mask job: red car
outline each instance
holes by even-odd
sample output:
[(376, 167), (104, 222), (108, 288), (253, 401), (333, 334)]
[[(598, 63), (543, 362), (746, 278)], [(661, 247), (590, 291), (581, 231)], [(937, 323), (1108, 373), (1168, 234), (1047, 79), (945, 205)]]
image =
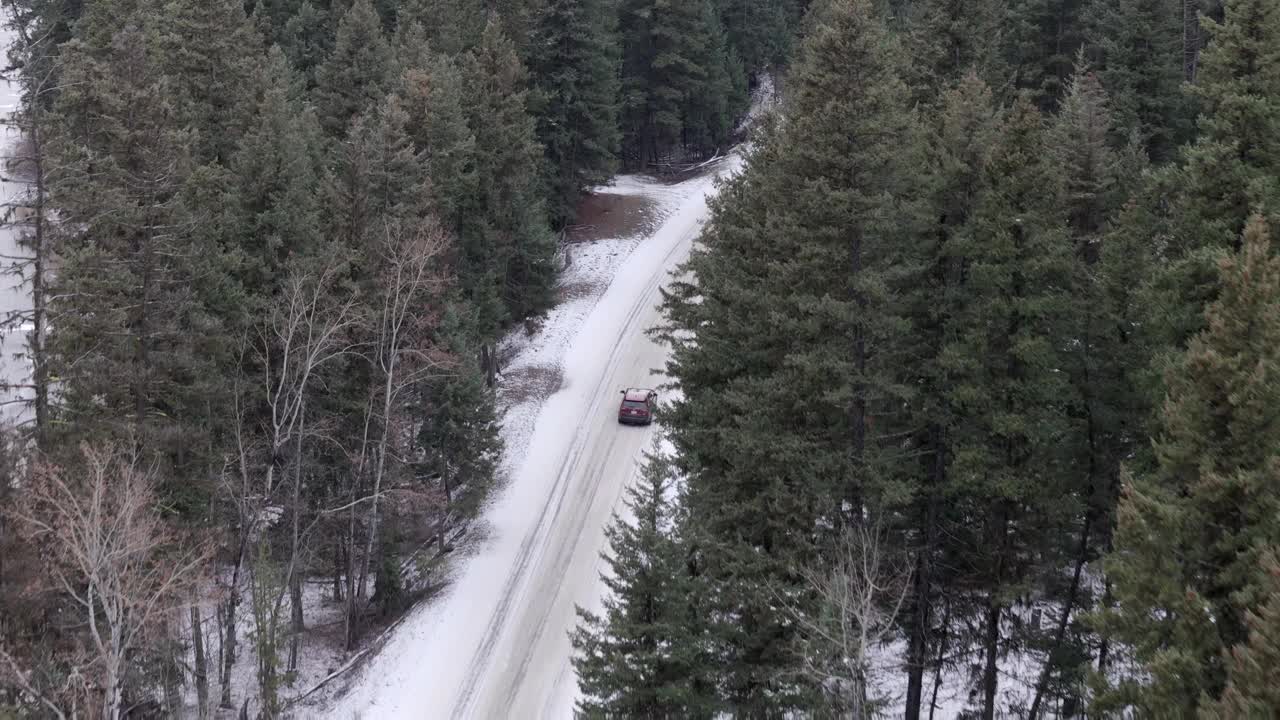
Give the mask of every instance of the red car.
[(657, 400), (657, 391), (650, 389), (633, 388), (621, 391), (623, 397), (619, 411), (618, 419), (621, 424), (646, 425), (652, 423)]

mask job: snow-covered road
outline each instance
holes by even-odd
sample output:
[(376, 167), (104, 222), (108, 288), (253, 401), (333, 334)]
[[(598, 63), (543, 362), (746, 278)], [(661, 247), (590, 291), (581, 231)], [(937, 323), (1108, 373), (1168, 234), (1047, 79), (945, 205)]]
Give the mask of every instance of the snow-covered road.
[(652, 195), (665, 219), (621, 263), (607, 289), (577, 326), (560, 359), (564, 383), (542, 403), (526, 446), (510, 450), (523, 456), (511, 466), (511, 479), (487, 514), (488, 535), (482, 548), (466, 563), (445, 596), (408, 618), (364, 668), (350, 693), (325, 710), (326, 716), (344, 718), (570, 718), (577, 690), (568, 635), (576, 622), (575, 605), (596, 609), (601, 605), (604, 530), (652, 439), (653, 428), (623, 427), (615, 421), (620, 388), (657, 385), (664, 381), (652, 373), (665, 364), (667, 350), (644, 333), (659, 321), (659, 289), (686, 257), (709, 214), (707, 202), (718, 178), (740, 167), (738, 155), (731, 155), (700, 176), (671, 187), (625, 178), (613, 192)]

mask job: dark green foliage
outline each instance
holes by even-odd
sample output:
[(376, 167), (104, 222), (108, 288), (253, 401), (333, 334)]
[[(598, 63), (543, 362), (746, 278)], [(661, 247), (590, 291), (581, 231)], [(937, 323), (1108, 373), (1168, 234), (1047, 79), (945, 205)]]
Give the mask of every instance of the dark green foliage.
[(954, 444), (953, 482), (967, 502), (975, 502), (963, 545), (974, 553), (965, 564), (976, 569), (978, 585), (986, 596), (982, 708), (990, 714), (997, 689), (998, 625), (1009, 602), (1028, 587), (1042, 562), (1052, 569), (1062, 560), (1051, 551), (1075, 509), (1072, 484), (1060, 459), (1061, 445), (1071, 437), (1066, 407), (1069, 396), (1060, 348), (1065, 344), (1070, 257), (1057, 200), (1061, 181), (1045, 155), (1043, 119), (1025, 99), (1013, 108), (983, 172), (981, 196), (970, 224), (957, 238), (951, 253), (961, 258), (965, 280), (940, 361), (952, 379), (947, 399), (964, 420), (948, 432)]
[(320, 189), (323, 172), (322, 136), (314, 110), (304, 105), (300, 84), (281, 51), (273, 47), (258, 72), (255, 85), (260, 88), (253, 124), (241, 139), (229, 163), (230, 170), (237, 180), (236, 210), (242, 224), (242, 232), (237, 244), (242, 254), (241, 278), (250, 295), (265, 299), (283, 277), (288, 258), (295, 254), (305, 254), (320, 242)]
[(390, 87), (394, 62), (392, 50), (384, 34), (381, 22), (370, 0), (356, 0), (339, 23), (333, 52), (316, 71), (315, 101), (319, 110), (321, 125), (330, 136), (339, 137), (345, 134), (352, 119), (374, 105)]
[[(785, 126), (767, 133), (740, 176), (726, 183), (714, 207), (714, 219), (687, 267), (698, 277), (698, 285), (677, 284), (665, 302), (674, 354), (668, 370), (679, 379), (685, 396), (674, 404), (670, 417), (681, 466), (689, 471), (688, 521), (703, 534), (699, 544), (712, 597), (720, 693), (733, 712), (757, 717), (802, 705), (803, 690), (795, 681), (794, 627), (776, 609), (778, 592), (788, 596), (798, 580), (790, 568), (809, 564), (831, 536), (817, 529), (840, 526), (866, 501), (898, 494), (886, 471), (887, 449), (869, 438), (892, 429), (902, 392), (891, 371), (896, 358), (891, 339), (902, 326), (890, 292), (894, 266), (914, 225), (907, 168), (912, 148), (865, 141), (875, 137), (914, 138), (890, 38), (865, 1), (835, 2), (804, 46), (801, 63), (788, 82), (793, 99)], [(688, 331), (697, 331), (697, 343), (679, 339)]]
[(1108, 95), (1095, 76), (1082, 65), (1068, 84), (1068, 91), (1048, 136), (1048, 154), (1062, 172), (1063, 188), (1062, 202), (1075, 263), (1069, 288), (1073, 305), (1067, 327), (1074, 340), (1066, 362), (1079, 404), (1074, 410), (1083, 424), (1075, 450), (1085, 461), (1080, 494), (1087, 506), (1080, 544), (1080, 561), (1091, 561), (1099, 550), (1108, 549), (1121, 462), (1132, 457), (1149, 409), (1140, 390), (1139, 374), (1145, 370), (1150, 358), (1133, 333), (1136, 311), (1132, 306), (1133, 276), (1143, 276), (1143, 267), (1111, 230), (1109, 221), (1122, 210), (1128, 189), (1138, 182), (1140, 165), (1131, 159), (1142, 154), (1136, 143), (1119, 153), (1107, 144), (1114, 130)]
[(1182, 211), (1188, 222), (1186, 242), (1207, 243), (1223, 248), (1238, 247), (1237, 240), (1249, 214), (1261, 206), (1264, 212), (1275, 213), (1280, 205), (1280, 7), (1267, 0), (1232, 0), (1227, 3), (1224, 23), (1205, 22), (1211, 40), (1201, 59), (1201, 66), (1194, 92), (1200, 103), (1200, 138), (1185, 152), (1186, 190)]
[(719, 8), (729, 45), (749, 70), (754, 71), (777, 66), (786, 61), (793, 39), (792, 28), (798, 23), (801, 13), (797, 3), (790, 0), (717, 0), (716, 4)]
[(617, 13), (614, 0), (551, 0), (541, 13), (530, 49), (530, 69), (536, 84), (532, 102), (538, 122), (538, 137), (546, 155), (550, 212), (553, 223), (559, 227), (572, 221), (582, 189), (605, 182), (615, 169), (620, 140), (617, 117), (619, 49), (616, 33)]
[(1204, 720), (1248, 720), (1266, 717), (1280, 707), (1280, 564), (1273, 553), (1264, 558), (1263, 568), (1268, 574), (1268, 601), (1257, 612), (1249, 611), (1247, 618), (1250, 634), (1248, 645), (1234, 647), (1228, 666), (1228, 685), (1220, 701), (1214, 706), (1202, 708), (1199, 716)]
[(629, 523), (616, 517), (605, 532), (610, 546), (605, 558), (612, 572), (604, 580), (611, 594), (605, 601), (602, 617), (579, 609), (581, 623), (571, 636), (575, 652), (573, 661), (584, 697), (578, 702), (577, 715), (583, 718), (713, 718), (716, 706), (704, 678), (710, 669), (706, 637), (697, 608), (702, 591), (698, 578), (692, 575), (685, 542), (678, 534), (676, 500), (678, 495), (675, 471), (669, 458), (656, 452), (646, 455), (647, 463), (641, 480), (627, 492), (625, 504), (635, 519)]
[(251, 116), (247, 115), (248, 95), (253, 89), (255, 59), (261, 56), (260, 42), (245, 18), (242, 4), (237, 0), (172, 0), (164, 5), (157, 20), (164, 54), (163, 72), (172, 79), (169, 101), (174, 104), (177, 123), (196, 132), (195, 159), (200, 162), (227, 161), (237, 138), (243, 133)]
[(527, 109), (526, 71), (496, 19), (491, 19), (477, 48), (466, 55), (461, 64), (461, 77), (464, 89), (462, 108), (475, 142), (472, 163), (474, 175), (471, 191), (456, 201), (460, 250), (459, 280), (466, 297), (480, 313), (479, 332), (490, 338), (504, 322), (539, 313), (549, 306), (555, 271), (551, 261), (556, 247), (548, 227), (539, 182), (541, 149), (536, 140), (534, 122)]
[(1003, 4), (992, 0), (927, 0), (913, 6), (909, 33), (912, 62), (907, 70), (912, 89), (923, 103), (932, 104), (938, 100), (945, 88), (960, 80), (966, 73), (975, 72), (991, 86), (1003, 87), (1007, 74), (1001, 55), (1002, 24), (1005, 18)]
[[(443, 323), (441, 347), (452, 355), (451, 372), (423, 381), (418, 391), (421, 405), (421, 423), (416, 440), (417, 449), (421, 454), (417, 470), (442, 496), (449, 515), (466, 522), (476, 517), (494, 483), (498, 456), (502, 446), (498, 433), (498, 416), (494, 403), (494, 393), (487, 385), (485, 375), (472, 360), (478, 353), (479, 344), (465, 328), (460, 308), (454, 306)], [(441, 546), (447, 545), (441, 532)]]
[(1087, 0), (1020, 0), (1009, 4), (1005, 24), (1007, 28), (1004, 39), (1009, 76), (1017, 87), (1030, 91), (1041, 109), (1055, 108), (1058, 100), (1064, 94), (1066, 81), (1072, 72), (1074, 58), (1085, 42), (1085, 27), (1082, 15)]
[(1135, 129), (1153, 158), (1158, 161), (1168, 161), (1189, 132), (1188, 103), (1182, 91), (1182, 3), (1178, 0), (1095, 0), (1086, 11), (1086, 31), (1090, 57), (1102, 83), (1111, 98), (1116, 130), (1122, 136)]
[(347, 141), (334, 146), (326, 222), (331, 237), (355, 252), (370, 252), (387, 231), (387, 221), (416, 219), (425, 212), (424, 170), (407, 130), (408, 116), (395, 96), (390, 96), (366, 116), (359, 117), (352, 123)]
[(918, 718), (923, 698), (925, 670), (936, 656), (936, 649), (953, 641), (941, 618), (945, 602), (959, 603), (958, 592), (971, 586), (962, 573), (956, 573), (955, 547), (944, 539), (966, 525), (966, 512), (951, 488), (950, 464), (954, 454), (950, 431), (963, 417), (948, 395), (955, 381), (954, 371), (942, 362), (963, 298), (963, 257), (954, 251), (976, 210), (985, 169), (1000, 125), (990, 89), (972, 72), (942, 97), (940, 113), (931, 129), (925, 157), (930, 172), (925, 189), (928, 210), (935, 223), (921, 232), (918, 249), (918, 271), (904, 299), (911, 316), (911, 335), (903, 338), (916, 362), (904, 369), (907, 377), (914, 375), (918, 391), (909, 403), (920, 454), (918, 484), (904, 509), (915, 532), (903, 543), (914, 556), (912, 587), (903, 615), (908, 638), (906, 716)]
[(735, 52), (728, 45), (723, 28), (710, 0), (679, 2), (672, 0), (622, 0), (620, 34), (623, 39), (622, 98), (623, 158), (628, 165), (639, 167), (668, 160), (703, 156), (719, 148), (729, 138), (735, 117), (742, 111), (745, 100), (745, 73)]
[(416, 22), (426, 29), (428, 40), (435, 51), (451, 56), (458, 55), (474, 47), (479, 41), (485, 27), (487, 15), (484, 2), (477, 0), (405, 0), (400, 12), (401, 24)]
[(216, 168), (194, 168), (193, 134), (180, 130), (169, 104), (155, 102), (172, 87), (161, 67), (161, 42), (137, 24), (128, 24), (104, 45), (75, 41), (62, 49), (59, 72), (66, 86), (55, 109), (62, 118), (52, 147), (58, 168), (52, 202), (64, 222), (60, 239), (62, 259), (52, 309), (59, 319), (50, 335), (51, 369), (61, 388), (63, 427), (71, 439), (107, 435), (130, 440), (147, 453), (178, 453), (170, 457), (181, 465), (190, 447), (182, 436), (209, 416), (208, 403), (220, 394), (219, 362), (230, 350), (223, 323), (210, 309), (221, 302), (235, 302), (224, 250), (206, 230), (220, 222), (199, 199), (208, 183), (221, 183)]
[(456, 62), (448, 56), (438, 55), (427, 59), (425, 67), (407, 66), (403, 73), (399, 93), (402, 106), (408, 114), (407, 130), (423, 157), (430, 180), (429, 194), (433, 211), (450, 227), (457, 228), (463, 224), (462, 208), (472, 200), (476, 179), (475, 161), (475, 136), (468, 125), (468, 117), (462, 106), (465, 92), (463, 75)]
[(1158, 717), (1194, 717), (1195, 709), (1222, 696), (1227, 682), (1226, 652), (1247, 642), (1247, 613), (1260, 611), (1268, 600), (1269, 576), (1261, 564), (1264, 550), (1280, 543), (1274, 516), (1280, 509), (1280, 483), (1275, 482), (1280, 385), (1272, 380), (1280, 365), (1280, 269), (1265, 221), (1256, 216), (1245, 232), (1242, 250), (1221, 265), (1222, 292), (1206, 313), (1207, 327), (1192, 340), (1185, 356), (1168, 374), (1168, 395), (1162, 410), (1156, 472), (1133, 478), (1121, 503), (1115, 553), (1107, 564), (1117, 603), (1097, 623), (1102, 632), (1127, 647), (1140, 671), (1122, 676), (1099, 694), (1099, 708), (1127, 706)]
[(308, 79), (308, 85), (314, 85), (316, 81), (316, 71), (324, 60), (332, 51), (334, 40), (334, 25), (327, 10), (318, 7), (308, 0), (303, 0), (296, 13), (287, 20), (281, 33), (279, 43), (294, 67)]
[(1149, 310), (1143, 328), (1158, 352), (1180, 349), (1203, 325), (1203, 309), (1215, 298), (1219, 281), (1215, 266), (1222, 254), (1238, 247), (1240, 234), (1251, 211), (1273, 214), (1280, 205), (1280, 106), (1280, 11), (1274, 3), (1234, 0), (1227, 4), (1224, 24), (1208, 24), (1212, 41), (1203, 55), (1195, 93), (1200, 102), (1199, 137), (1184, 149), (1181, 166), (1166, 169), (1151, 180), (1143, 213), (1132, 218), (1143, 222), (1127, 229), (1137, 242), (1151, 246), (1160, 264), (1143, 293), (1143, 302)]

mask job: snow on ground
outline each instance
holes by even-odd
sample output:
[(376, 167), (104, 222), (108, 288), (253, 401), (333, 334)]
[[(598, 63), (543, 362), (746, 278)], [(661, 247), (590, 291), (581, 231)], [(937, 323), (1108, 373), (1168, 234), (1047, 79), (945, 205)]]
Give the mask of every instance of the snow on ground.
[[(635, 250), (643, 243), (654, 245), (661, 242), (642, 231), (620, 237), (610, 237), (569, 245), (571, 264), (562, 272), (560, 283), (562, 301), (548, 313), (536, 335), (531, 336), (522, 329), (515, 330), (500, 344), (499, 358), (510, 358), (501, 364), (502, 382), (499, 388), (498, 406), (504, 412), (502, 434), (505, 449), (502, 468), (504, 475), (515, 472), (528, 453), (529, 444), (539, 419), (539, 410), (548, 398), (566, 385), (565, 361), (571, 345), (588, 317), (596, 309), (614, 277), (626, 262), (636, 270)], [(595, 188), (592, 192), (599, 195), (638, 196), (647, 201), (652, 223), (660, 224), (687, 198), (690, 191), (688, 184), (669, 186), (645, 176), (624, 175), (616, 178), (614, 184)]]
[[(9, 69), (0, 76), (0, 158), (0, 212), (5, 213), (0, 223), (0, 257), (6, 258), (0, 277), (0, 321), (15, 312), (28, 311), (31, 307), (29, 288), (17, 267), (30, 253), (19, 245), (20, 229), (14, 222), (13, 214), (19, 207), (27, 192), (27, 183), (19, 176), (20, 168), (15, 160), (21, 149), (21, 132), (13, 116), (20, 109), (21, 91), (16, 69)], [(30, 383), (30, 365), (24, 355), (28, 324), (17, 327), (0, 328), (0, 384)], [(0, 394), (0, 418), (8, 422), (20, 422), (28, 416), (25, 405), (12, 401), (31, 396), (28, 391), (10, 390)], [(16, 40), (16, 31), (6, 25), (0, 27), (0, 47), (7, 51)], [(9, 20), (5, 11), (3, 21)]]
[[(459, 608), (472, 604), (472, 598), (494, 597), (505, 576), (494, 570), (493, 559), (507, 558), (521, 533), (502, 530), (527, 518), (530, 506), (526, 500), (544, 489), (524, 487), (518, 480), (529, 476), (530, 445), (539, 426), (545, 425), (558, 430), (575, 426), (571, 408), (544, 413), (548, 400), (575, 385), (570, 353), (582, 360), (594, 340), (581, 332), (591, 314), (617, 315), (615, 304), (627, 294), (618, 294), (602, 307), (601, 303), (623, 265), (646, 270), (665, 256), (669, 242), (648, 232), (680, 209), (682, 202), (707, 190), (710, 181), (704, 178), (672, 186), (641, 176), (620, 176), (613, 185), (594, 189), (602, 197), (641, 197), (646, 220), (638, 232), (571, 244), (571, 263), (562, 273), (559, 283), (561, 302), (551, 310), (532, 335), (522, 327), (513, 330), (497, 348), (503, 360), (497, 402), (504, 414), (501, 433), (505, 448), (499, 475), (509, 482), (492, 501), (479, 527), (472, 529), (473, 540), (449, 558), (444, 574), (450, 582), (443, 595), (417, 608), (370, 643), (373, 652), (350, 655), (342, 651), (342, 604), (333, 600), (330, 584), (316, 580), (304, 585), (304, 606), (307, 626), (294, 683), (283, 690), (284, 697), (306, 698), (296, 717), (352, 717), (351, 711), (323, 709), (324, 702), (340, 694), (355, 677), (403, 681), (406, 690), (429, 680), (432, 668), (449, 662), (449, 654), (465, 654), (478, 643), (465, 633), (484, 629), (451, 623)], [(242, 583), (237, 629), (239, 656), (230, 676), (235, 713), (246, 699), (256, 697), (256, 665), (253, 654), (255, 631), (247, 581)], [(220, 649), (214, 604), (201, 608), (206, 649), (215, 660)], [(393, 652), (424, 654), (422, 662), (398, 662), (378, 654), (384, 644)], [(210, 695), (215, 706), (221, 693), (217, 675), (211, 666)], [(188, 684), (184, 695), (188, 709), (195, 710), (195, 689)], [(286, 596), (281, 613), (287, 626), (289, 602)], [(364, 658), (379, 669), (365, 671)]]
[[(925, 672), (921, 718), (940, 720), (979, 716), (982, 704), (981, 676), (984, 657), (982, 648), (974, 646), (966, 652), (950, 652), (947, 666), (942, 673)], [(1034, 697), (1036, 687), (1046, 659), (1044, 653), (1023, 648), (1003, 653), (997, 660), (997, 718), (1016, 718), (1025, 717)], [(885, 717), (900, 717), (903, 713), (907, 678), (902, 664), (906, 655), (906, 642), (900, 638), (872, 652), (870, 684), (874, 697), (886, 703)], [(1019, 604), (1006, 614), (1002, 624), (1002, 637), (1015, 634), (1014, 623), (1020, 624), (1022, 631), (1035, 630), (1049, 634), (1056, 625), (1061, 609), (1059, 604), (1041, 601), (1030, 604)], [(1040, 716), (1049, 720), (1077, 717), (1073, 715), (1064, 716), (1056, 700), (1046, 695)], [(936, 697), (936, 705), (930, 706)]]
[[(438, 599), (414, 610), (369, 662), (320, 692), (301, 715), (321, 713), (328, 717), (419, 717), (445, 713), (467, 681), (466, 659), (483, 643), (493, 621), (503, 611), (495, 606), (511, 593), (507, 587), (541, 521), (540, 511), (555, 492), (559, 469), (568, 454), (585, 409), (596, 406), (594, 381), (610, 363), (619, 328), (626, 323), (638, 298), (649, 289), (650, 278), (664, 273), (677, 245), (684, 243), (706, 214), (706, 196), (714, 191), (714, 172), (675, 185), (647, 178), (624, 175), (596, 193), (643, 197), (652, 203), (652, 223), (658, 231), (603, 239), (572, 245), (572, 263), (564, 272), (560, 287), (573, 290), (547, 317), (533, 338), (518, 328), (500, 347), (503, 379), (499, 402), (505, 411), (502, 434), (505, 445), (502, 473), (509, 481), (492, 501), (469, 557), (455, 558), (454, 580)], [(538, 660), (567, 667), (569, 657)], [(719, 168), (737, 167), (736, 157)], [(560, 703), (571, 707), (572, 696)]]

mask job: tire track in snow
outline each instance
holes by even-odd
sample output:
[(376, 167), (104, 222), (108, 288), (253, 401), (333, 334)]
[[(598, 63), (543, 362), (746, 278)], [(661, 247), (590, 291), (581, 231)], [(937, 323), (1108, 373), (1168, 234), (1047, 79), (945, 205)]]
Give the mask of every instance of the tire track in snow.
[[(689, 245), (701, 227), (696, 224), (683, 238), (674, 244), (629, 310), (626, 320), (613, 338), (613, 346), (608, 362), (595, 387), (588, 411), (574, 428), (575, 440), (561, 467), (549, 498), (541, 508), (539, 521), (522, 542), (515, 566), (505, 582), (499, 603), (485, 630), (483, 640), (471, 657), (462, 687), (450, 715), (457, 720), (467, 718), (476, 700), (477, 691), (493, 661), (493, 649), (502, 638), (516, 599), (526, 590), (528, 569), (543, 557), (547, 549), (543, 541), (565, 509), (564, 500), (587, 445), (590, 436), (586, 423), (597, 421), (605, 387), (623, 358), (624, 339), (646, 329), (637, 327), (639, 317), (650, 309), (659, 288), (670, 271), (672, 258)], [(576, 506), (579, 511), (574, 520), (577, 530), (571, 537), (579, 538), (598, 492), (597, 485), (590, 483), (590, 496)], [(523, 679), (531, 658), (529, 653), (544, 629), (540, 628), (525, 649), (520, 662), (517, 677)], [(576, 547), (575, 543), (559, 548), (556, 569), (567, 568)], [(518, 681), (506, 688), (510, 700), (519, 688)], [(544, 620), (551, 610), (549, 605), (541, 616)]]

